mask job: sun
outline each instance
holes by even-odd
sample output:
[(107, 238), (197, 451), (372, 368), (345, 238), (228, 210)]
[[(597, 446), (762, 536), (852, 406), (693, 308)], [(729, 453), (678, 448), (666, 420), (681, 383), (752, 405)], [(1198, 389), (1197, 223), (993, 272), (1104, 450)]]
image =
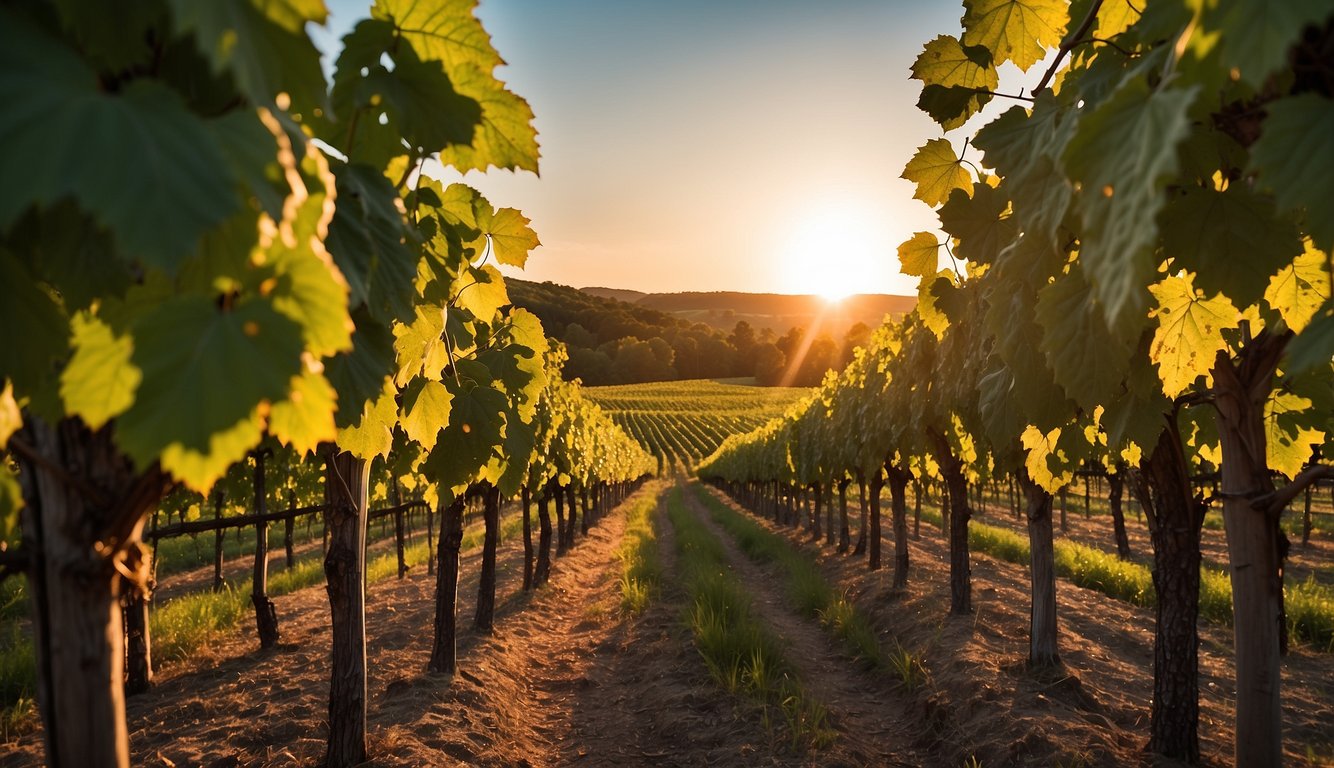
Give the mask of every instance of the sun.
[(818, 295), (830, 303), (837, 303), (855, 294), (875, 291), (887, 264), (892, 262), (893, 249), (885, 244), (886, 236), (881, 223), (883, 219), (869, 203), (853, 200), (827, 201), (792, 218), (782, 248), (784, 284), (794, 293)]

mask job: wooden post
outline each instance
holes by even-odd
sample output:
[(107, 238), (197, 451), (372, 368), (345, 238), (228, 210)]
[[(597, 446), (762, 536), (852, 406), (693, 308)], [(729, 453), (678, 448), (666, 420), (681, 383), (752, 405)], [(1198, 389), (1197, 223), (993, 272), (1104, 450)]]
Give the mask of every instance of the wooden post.
[[(215, 546), (214, 571), (213, 589), (215, 593), (221, 591), (224, 585), (223, 574), (224, 539), (225, 529), (219, 528), (214, 530)], [(214, 501), (214, 521), (220, 520), (224, 498), (222, 490), (216, 490), (213, 495)]]
[(332, 673), (329, 704), (329, 737), (325, 763), (330, 768), (348, 768), (366, 761), (366, 710), (365, 563), (367, 488), (369, 484), (369, 462), (331, 446), (327, 456), (325, 525), (328, 537), (324, 567), (331, 610), (332, 637), (331, 664)]
[[(290, 570), (295, 564), (293, 536), (295, 516), (289, 516), (285, 522), (285, 533), (284, 544), (286, 564), (286, 568)], [(296, 506), (296, 496), (295, 491), (289, 491), (289, 510), (295, 510)]]
[[(256, 610), (257, 629), (262, 649), (272, 648), (277, 643), (279, 636), (276, 607), (267, 594), (268, 522), (256, 523), (256, 540), (255, 559), (252, 586), (252, 602)], [(262, 515), (267, 514), (267, 505), (265, 479), (265, 458), (272, 453), (267, 449), (251, 452), (254, 460), (254, 506), (256, 514)]]

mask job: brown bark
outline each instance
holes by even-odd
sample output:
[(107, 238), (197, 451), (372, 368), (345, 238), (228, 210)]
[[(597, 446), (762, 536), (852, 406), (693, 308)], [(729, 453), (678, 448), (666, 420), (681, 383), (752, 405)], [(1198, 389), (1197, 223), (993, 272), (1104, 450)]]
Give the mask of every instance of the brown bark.
[(881, 506), (880, 499), (884, 481), (883, 472), (879, 468), (872, 474), (869, 490), (869, 525), (868, 566), (870, 570), (878, 570), (881, 566), (881, 546), (882, 542), (881, 521)]
[(565, 499), (564, 489), (552, 482), (549, 486), (549, 492), (554, 498), (556, 517), (556, 557), (562, 556), (567, 551), (566, 530)]
[(1115, 540), (1119, 559), (1129, 560), (1132, 556), (1123, 512), (1124, 466), (1118, 466), (1116, 471), (1108, 474), (1109, 490), (1109, 506), (1113, 520)]
[(867, 533), (869, 513), (864, 475), (859, 471), (857, 475), (857, 481), (860, 505), (859, 510), (859, 531), (853, 554), (859, 556), (865, 553), (868, 537)]
[(522, 532), (524, 551), (523, 584), (523, 590), (528, 591), (532, 588), (534, 579), (534, 549), (532, 537), (532, 524), (531, 495), (528, 487), (524, 486), (521, 490), (522, 524)]
[(1018, 482), (1024, 496), (1030, 552), (1031, 601), (1029, 664), (1033, 666), (1051, 666), (1059, 663), (1057, 609), (1051, 495), (1030, 478), (1026, 470), (1020, 469)]
[(1139, 471), (1132, 476), (1132, 489), (1145, 512), (1154, 549), (1153, 579), (1156, 596), (1156, 620), (1154, 650), (1154, 694), (1151, 706), (1148, 750), (1178, 760), (1195, 763), (1199, 758), (1198, 725), (1198, 617), (1200, 550), (1200, 534), (1205, 508), (1202, 502), (1192, 497), (1188, 470), (1174, 416), (1170, 416), (1152, 452), (1141, 460)]
[(846, 553), (850, 546), (850, 536), (848, 516), (847, 489), (850, 479), (845, 477), (838, 482), (839, 506), (839, 535), (837, 552)]
[(909, 554), (907, 538), (906, 505), (906, 487), (912, 476), (911, 472), (887, 463), (885, 470), (891, 495), (892, 525), (895, 544), (895, 565), (891, 590), (900, 591), (906, 588), (908, 580), (909, 564)]
[(125, 692), (127, 696), (145, 692), (151, 687), (152, 679), (151, 639), (149, 620), (149, 599), (147, 595), (131, 589), (127, 591), (123, 599), (123, 612), (125, 631), (126, 653), (125, 676)]
[(969, 552), (968, 525), (972, 514), (969, 505), (967, 480), (964, 474), (962, 461), (954, 455), (944, 434), (937, 432), (931, 434), (934, 454), (945, 480), (949, 512), (949, 527), (951, 604), (950, 611), (952, 615), (971, 614), (971, 578)]
[(812, 485), (810, 492), (814, 495), (813, 508), (810, 513), (810, 534), (812, 542), (818, 542), (821, 536), (821, 518), (823, 497), (822, 486), (819, 482)]
[[(225, 530), (217, 528), (214, 532), (214, 542), (215, 546), (213, 592), (218, 592), (222, 590), (224, 583), (223, 575), (224, 553), (224, 543)], [(214, 501), (214, 519), (218, 521), (221, 517), (224, 497), (220, 490), (215, 490), (213, 497)]]
[[(256, 545), (251, 598), (256, 611), (256, 624), (261, 649), (270, 649), (278, 643), (279, 635), (276, 607), (267, 594), (268, 558), (268, 523), (262, 522), (256, 525)], [(251, 453), (254, 463), (254, 510), (257, 515), (268, 514), (266, 489), (265, 460), (270, 451), (262, 450)]]
[(463, 521), (465, 499), (460, 495), (445, 509), (442, 515), (438, 554), (434, 630), (432, 653), (428, 665), (428, 671), (452, 675), (456, 671), (457, 659), (457, 599), (460, 552), (464, 526)]
[(538, 498), (539, 545), (534, 576), (534, 584), (539, 586), (548, 582), (550, 573), (552, 537), (552, 521), (549, 508), (549, 486)]
[(1233, 594), (1236, 691), (1236, 733), (1235, 764), (1263, 768), (1282, 764), (1280, 656), (1286, 651), (1286, 628), (1283, 595), (1283, 570), (1288, 542), (1279, 526), (1279, 510), (1253, 508), (1251, 501), (1274, 491), (1266, 459), (1264, 404), (1270, 394), (1279, 357), (1291, 334), (1273, 335), (1264, 330), (1247, 343), (1236, 364), (1221, 352), (1213, 369), (1215, 404), (1222, 455), (1221, 490)]
[(493, 628), (495, 604), (496, 580), (496, 559), (499, 531), (500, 489), (487, 483), (483, 491), (483, 515), (485, 530), (479, 581), (478, 596), (474, 625), (477, 630), (489, 633)]
[(325, 490), (326, 503), (325, 520), (329, 538), (324, 564), (327, 591), (330, 601), (332, 630), (328, 744), (325, 764), (337, 768), (359, 764), (366, 759), (366, 716), (365, 551), (369, 462), (333, 448), (327, 456)]

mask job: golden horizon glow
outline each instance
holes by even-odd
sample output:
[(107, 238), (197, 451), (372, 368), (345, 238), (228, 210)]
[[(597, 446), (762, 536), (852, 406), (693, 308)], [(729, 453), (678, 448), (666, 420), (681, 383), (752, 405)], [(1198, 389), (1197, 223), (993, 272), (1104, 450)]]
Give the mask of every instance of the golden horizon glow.
[(780, 258), (786, 285), (791, 292), (818, 295), (832, 306), (857, 293), (876, 292), (868, 284), (868, 277), (884, 269), (886, 261), (894, 260), (894, 250), (887, 245), (883, 212), (870, 202), (854, 198), (830, 197), (792, 216), (782, 245)]

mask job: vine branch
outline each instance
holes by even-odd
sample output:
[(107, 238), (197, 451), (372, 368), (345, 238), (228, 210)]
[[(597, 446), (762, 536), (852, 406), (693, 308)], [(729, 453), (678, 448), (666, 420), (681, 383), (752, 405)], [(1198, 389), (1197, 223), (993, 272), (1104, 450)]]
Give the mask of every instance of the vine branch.
[(1085, 35), (1092, 26), (1094, 22), (1102, 4), (1102, 0), (1094, 0), (1086, 15), (1077, 30), (1067, 36), (1058, 50), (1056, 58), (1046, 71), (1038, 84), (1031, 92), (1035, 95), (1041, 93), (1048, 85), (1065, 57), (1070, 51)]
[(1323, 479), (1329, 479), (1334, 478), (1334, 466), (1324, 465), (1315, 465), (1299, 473), (1291, 482), (1279, 489), (1254, 498), (1251, 502), (1251, 508), (1272, 515), (1281, 513), (1293, 499), (1308, 487)]

